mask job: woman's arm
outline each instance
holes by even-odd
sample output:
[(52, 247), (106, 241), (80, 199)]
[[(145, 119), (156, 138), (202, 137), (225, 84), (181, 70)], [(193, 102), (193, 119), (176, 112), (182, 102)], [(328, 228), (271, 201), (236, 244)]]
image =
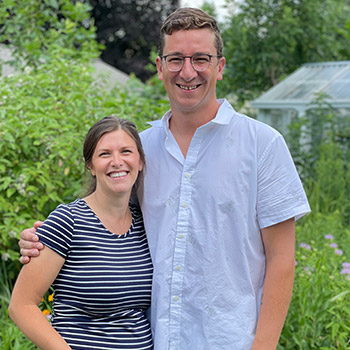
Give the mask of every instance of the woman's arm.
[(60, 350), (71, 349), (70, 347), (61, 336), (51, 325), (41, 311), (38, 306), (42, 298), (53, 282), (64, 263), (64, 258), (46, 246), (42, 250), (40, 256), (31, 259), (31, 262), (23, 266), (17, 279), (12, 295), (9, 307), (9, 315), (14, 322), (29, 339), (42, 350)]

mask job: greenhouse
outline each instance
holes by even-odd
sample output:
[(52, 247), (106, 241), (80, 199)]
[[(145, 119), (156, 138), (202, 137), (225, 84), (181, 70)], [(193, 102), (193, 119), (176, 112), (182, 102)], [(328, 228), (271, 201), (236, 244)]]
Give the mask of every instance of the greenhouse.
[(257, 119), (266, 123), (274, 127), (283, 133), (287, 133), (288, 125), (295, 116), (304, 116), (306, 111), (315, 107), (315, 99), (319, 96), (324, 96), (324, 100), (334, 108), (341, 114), (350, 116), (350, 61), (339, 61), (337, 62), (309, 63), (303, 65), (288, 77), (270, 89), (255, 100), (251, 102), (252, 107), (258, 110)]

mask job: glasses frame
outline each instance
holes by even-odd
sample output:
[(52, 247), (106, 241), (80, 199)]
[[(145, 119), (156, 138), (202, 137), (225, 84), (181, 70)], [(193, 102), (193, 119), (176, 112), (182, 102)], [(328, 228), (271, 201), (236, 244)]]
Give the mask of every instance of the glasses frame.
[[(185, 59), (188, 58), (190, 59), (191, 65), (194, 70), (198, 72), (203, 72), (207, 70), (209, 68), (212, 58), (220, 58), (223, 56), (216, 55), (197, 53), (193, 54), (195, 55), (189, 56), (178, 55), (176, 54), (160, 55), (160, 59), (164, 59), (167, 69), (172, 72), (177, 72), (181, 71), (184, 65)], [(203, 70), (199, 70), (194, 67), (193, 61), (193, 57), (195, 57), (196, 56), (208, 56), (209, 60), (208, 67)], [(182, 58), (182, 64), (180, 68), (178, 69), (170, 69), (168, 65), (167, 58), (170, 56), (175, 56), (181, 58)]]

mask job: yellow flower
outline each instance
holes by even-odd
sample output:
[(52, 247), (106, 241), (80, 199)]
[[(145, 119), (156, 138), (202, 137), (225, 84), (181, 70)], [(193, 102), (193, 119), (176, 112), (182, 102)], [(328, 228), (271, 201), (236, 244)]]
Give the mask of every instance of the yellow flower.
[(48, 301), (51, 302), (53, 301), (53, 296), (55, 295), (51, 294), (48, 296)]
[(50, 310), (46, 309), (45, 309), (42, 311), (45, 316), (48, 315), (50, 315)]

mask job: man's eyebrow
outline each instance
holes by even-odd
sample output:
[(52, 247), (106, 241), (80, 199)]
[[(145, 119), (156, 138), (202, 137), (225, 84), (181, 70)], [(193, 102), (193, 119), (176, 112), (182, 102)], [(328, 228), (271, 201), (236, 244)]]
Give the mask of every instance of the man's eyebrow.
[[(176, 55), (177, 56), (188, 56), (186, 55), (185, 55), (181, 52), (170, 52), (172, 53), (168, 53), (162, 56)], [(190, 56), (197, 55), (210, 55), (210, 53), (200, 52), (196, 52), (194, 53)]]
[(183, 53), (179, 52), (172, 52), (168, 53), (162, 56), (174, 55), (183, 56)]

